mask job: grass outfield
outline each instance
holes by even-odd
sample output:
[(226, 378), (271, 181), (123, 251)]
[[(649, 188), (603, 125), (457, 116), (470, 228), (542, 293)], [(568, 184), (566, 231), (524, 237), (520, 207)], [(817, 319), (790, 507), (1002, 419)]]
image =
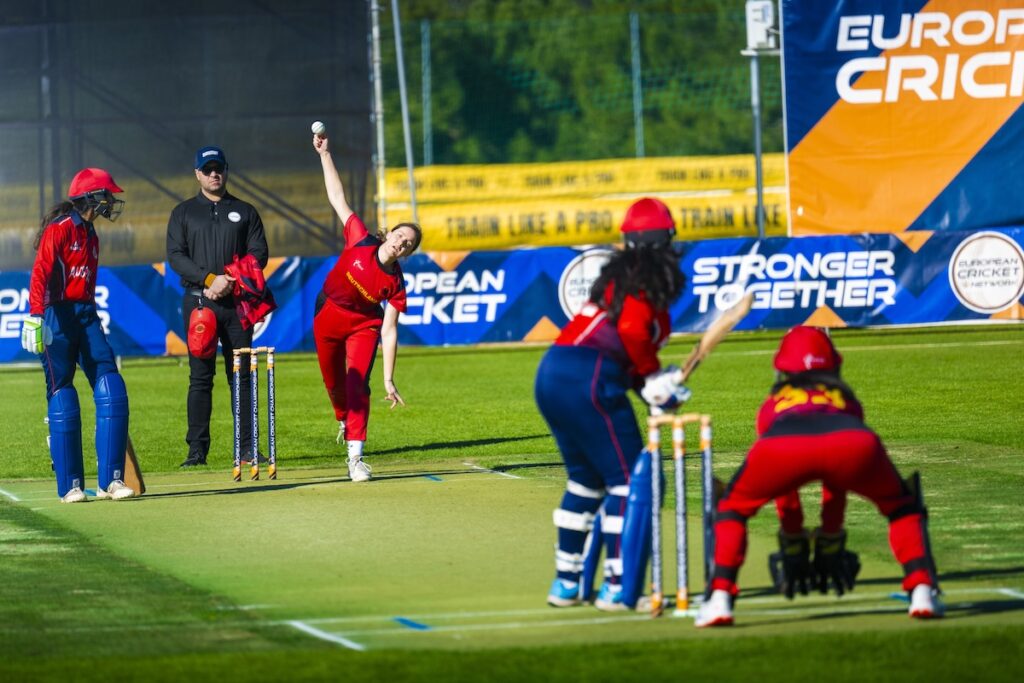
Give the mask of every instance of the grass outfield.
[[(132, 434), (150, 491), (137, 501), (59, 505), (45, 448), (43, 380), (39, 369), (0, 371), (0, 406), (10, 419), (0, 462), (0, 677), (6, 680), (106, 679), (125, 666), (130, 678), (224, 680), (659, 680), (684, 676), (722, 681), (770, 677), (791, 680), (1021, 680), (1024, 667), (1024, 398), (1015, 381), (1024, 373), (1024, 327), (1013, 326), (836, 332), (846, 377), (865, 403), (868, 422), (881, 433), (901, 471), (922, 470), (934, 546), (948, 606), (948, 618), (931, 624), (910, 621), (899, 589), (900, 571), (888, 550), (885, 520), (865, 501), (852, 499), (848, 511), (850, 543), (865, 565), (852, 595), (801, 597), (791, 603), (769, 592), (765, 558), (775, 545), (773, 514), (755, 517), (735, 629), (694, 630), (691, 618), (602, 613), (588, 607), (554, 610), (543, 605), (553, 570), (551, 513), (564, 489), (564, 475), (553, 443), (532, 402), (532, 380), (543, 348), (401, 349), (396, 380), (409, 406), (391, 411), (375, 402), (367, 449), (375, 479), (365, 485), (348, 482), (332, 416), (312, 355), (285, 355), (278, 360), (278, 481), (231, 482), (229, 402), (223, 375), (216, 386), (211, 466), (181, 473), (188, 369), (175, 359), (130, 360), (123, 366), (132, 406)], [(717, 476), (731, 477), (753, 437), (753, 417), (771, 381), (770, 361), (779, 333), (734, 334), (693, 376), (691, 409), (714, 415)], [(86, 435), (93, 420), (87, 385), (80, 380)], [(694, 340), (675, 341), (662, 357), (683, 356)], [(692, 518), (691, 548), (700, 548), (700, 524)], [(816, 494), (809, 486), (804, 501), (813, 520)], [(691, 556), (691, 577), (700, 576), (699, 558)], [(697, 490), (691, 489), (690, 510), (699, 509)]]

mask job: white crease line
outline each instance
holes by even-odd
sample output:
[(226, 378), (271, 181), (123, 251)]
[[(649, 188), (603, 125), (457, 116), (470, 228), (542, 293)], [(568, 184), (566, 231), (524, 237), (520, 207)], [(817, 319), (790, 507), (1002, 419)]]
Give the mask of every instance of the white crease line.
[[(529, 616), (554, 613), (551, 607), (533, 609), (498, 611), (458, 612), (412, 615), (402, 615), (403, 617), (416, 621), (429, 621), (434, 620), (512, 616)], [(383, 615), (363, 615), (365, 616), (309, 618), (302, 620), (308, 624), (337, 624), (380, 621), (390, 621), (395, 617)]]
[[(771, 604), (794, 604), (782, 595), (751, 598), (740, 598), (737, 602), (740, 612), (749, 614), (762, 613), (758, 610), (743, 610), (746, 605), (764, 605), (764, 613), (793, 613), (803, 610), (842, 610), (851, 603), (872, 601), (887, 606), (894, 591), (863, 593), (848, 593), (841, 598), (833, 597), (829, 601), (821, 600), (806, 606), (780, 610), (768, 609)], [(426, 614), (403, 614), (405, 618), (424, 623), (441, 620), (552, 615), (554, 610), (549, 607), (535, 609), (432, 613)], [(315, 617), (302, 620), (305, 624), (350, 624), (380, 622), (391, 622), (395, 617), (387, 615), (362, 615), (346, 617)], [(980, 595), (997, 593), (1024, 599), (1024, 592), (1011, 588), (977, 587), (944, 590), (943, 595)], [(697, 611), (695, 607), (686, 612), (689, 617)], [(702, 599), (698, 596), (693, 602), (698, 606)], [(448, 627), (435, 627), (431, 630), (440, 630)], [(403, 628), (394, 632), (408, 632)], [(275, 623), (291, 623), (284, 621)]]
[(14, 502), (21, 502), (21, 499), (15, 495), (3, 489), (0, 489), (0, 494), (8, 498)]
[(358, 651), (365, 651), (366, 647), (339, 635), (329, 633), (308, 625), (301, 621), (294, 620), (285, 622), (294, 628), (314, 637), (341, 645), (346, 648)]
[(522, 477), (517, 476), (476, 465), (468, 462), (463, 462), (462, 464), (475, 470), (480, 471), (491, 473), (499, 475), (503, 477), (514, 479), (522, 479)]
[(420, 631), (412, 631), (406, 627), (398, 628), (385, 628), (346, 632), (346, 635), (359, 636), (385, 636), (398, 634), (444, 632), (484, 631), (491, 630), (507, 630), (527, 628), (538, 628), (570, 626), (598, 625), (631, 621), (652, 621), (651, 615), (646, 614), (586, 618), (582, 619), (566, 619), (546, 621), (512, 622), (502, 622), (487, 624), (477, 624), (438, 626)]

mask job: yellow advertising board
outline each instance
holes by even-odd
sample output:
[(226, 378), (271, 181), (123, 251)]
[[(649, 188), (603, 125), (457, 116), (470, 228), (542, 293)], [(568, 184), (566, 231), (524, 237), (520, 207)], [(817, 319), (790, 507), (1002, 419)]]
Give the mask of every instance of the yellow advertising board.
[[(476, 202), (493, 199), (510, 200), (534, 200), (548, 197), (585, 196), (591, 197), (618, 194), (648, 194), (658, 196), (668, 193), (719, 190), (745, 191), (755, 186), (755, 165), (753, 155), (674, 157), (523, 164), (434, 166), (414, 169), (417, 203), (460, 202)], [(410, 201), (408, 172), (401, 167), (386, 170), (386, 199), (389, 204)], [(786, 185), (783, 154), (770, 154), (763, 157), (764, 186), (769, 187)]]
[[(418, 217), (424, 232), (422, 248), (428, 251), (451, 251), (501, 249), (522, 246), (548, 246), (610, 243), (620, 240), (619, 229), (627, 209), (635, 198), (629, 197), (606, 199), (568, 198), (546, 201), (517, 201), (422, 205), (418, 207)], [(756, 236), (756, 198), (753, 193), (724, 191), (661, 197), (669, 207), (675, 220), (678, 239), (693, 240), (739, 236)], [(767, 190), (765, 195), (766, 233), (770, 236), (786, 235), (785, 192), (780, 188)], [(391, 205), (388, 210), (388, 224), (412, 220), (411, 207)]]

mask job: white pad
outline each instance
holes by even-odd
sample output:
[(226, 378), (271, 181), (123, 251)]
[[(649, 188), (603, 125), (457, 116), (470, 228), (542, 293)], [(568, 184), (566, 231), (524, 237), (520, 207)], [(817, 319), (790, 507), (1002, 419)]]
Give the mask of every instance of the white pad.
[(602, 532), (611, 535), (621, 535), (624, 522), (624, 517), (620, 516), (605, 515), (602, 521)]
[[(604, 489), (592, 489), (570, 479), (567, 482), (566, 488), (568, 492), (580, 497), (599, 500), (604, 498), (605, 494)], [(628, 486), (627, 488), (627, 496), (628, 494)]]
[(573, 512), (559, 508), (554, 510), (553, 517), (555, 527), (571, 530), (586, 532), (592, 530), (595, 515), (591, 513), (579, 513)]
[(567, 553), (556, 548), (556, 570), (562, 572), (568, 572), (579, 573), (583, 571), (584, 559), (582, 554)]

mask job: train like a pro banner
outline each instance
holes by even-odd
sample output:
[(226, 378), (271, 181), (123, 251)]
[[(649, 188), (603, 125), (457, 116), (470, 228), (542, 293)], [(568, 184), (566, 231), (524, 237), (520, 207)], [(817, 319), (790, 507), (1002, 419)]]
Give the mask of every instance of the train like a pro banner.
[(1024, 2), (1004, 0), (782, 0), (786, 138), (790, 202), (790, 223), (792, 235), (897, 232), (913, 230), (974, 230), (1024, 226), (1024, 203), (1020, 202), (1019, 170), (1024, 152)]

